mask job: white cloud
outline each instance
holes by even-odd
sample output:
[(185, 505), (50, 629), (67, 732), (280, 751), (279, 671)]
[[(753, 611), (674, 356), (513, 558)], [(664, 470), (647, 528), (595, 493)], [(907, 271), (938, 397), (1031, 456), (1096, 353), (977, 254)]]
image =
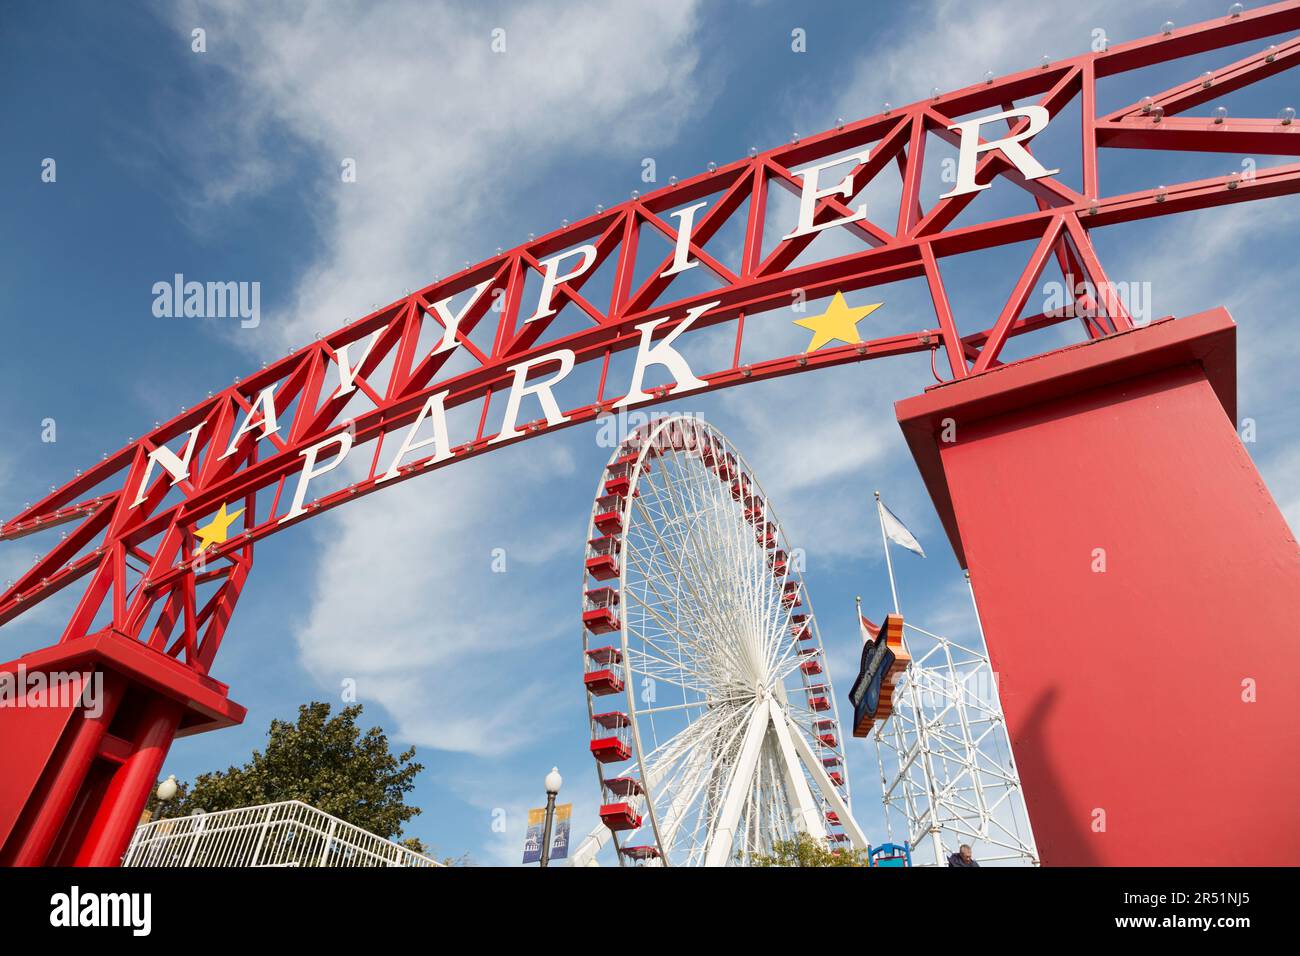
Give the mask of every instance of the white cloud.
[(1246, 446), (1293, 531), (1300, 527), (1300, 424), (1293, 413), (1294, 370), (1300, 358), (1300, 339), (1294, 334), (1292, 310), (1288, 306), (1291, 281), (1285, 266), (1269, 267), (1277, 248), (1284, 248), (1293, 234), (1300, 198), (1283, 197), (1178, 216), (1133, 232), (1117, 258), (1127, 262), (1131, 277), (1151, 282), (1156, 315), (1183, 316), (1224, 305), (1238, 324), (1237, 345), (1238, 419), (1254, 419), (1256, 439)]
[(1113, 44), (1155, 32), (1170, 4), (1146, 0), (1119, 5), (1107, 0), (1082, 0), (1067, 5), (1044, 3), (1039, 0), (1009, 0), (988, 4), (974, 4), (960, 0), (943, 0), (937, 3), (907, 8), (915, 28), (907, 32), (889, 31), (865, 49), (851, 78), (843, 84), (832, 110), (816, 112), (823, 117), (872, 115), (887, 101), (899, 105), (922, 99), (935, 87), (945, 92), (974, 84), (989, 70), (999, 75), (1033, 67), (1044, 54), (1058, 60), (1089, 50), (1094, 29), (1104, 29)]
[(889, 490), (914, 481), (902, 471), (914, 468), (891, 407), (893, 399), (919, 390), (926, 382), (908, 381), (907, 370), (876, 362), (800, 376), (797, 386), (786, 380), (726, 393), (718, 408), (707, 416), (738, 445), (771, 499), (795, 547), (809, 548), (812, 556), (879, 559), (878, 543), (870, 534), (868, 506), (874, 489)]
[[(398, 0), (379, 4), (352, 2), (296, 8), (231, 0), (225, 3), (196, 3), (175, 21), (187, 33), (194, 22), (207, 26), (209, 61), (230, 73), (236, 97), (225, 105), (223, 141), (232, 147), (208, 174), (204, 202), (221, 202), (262, 188), (272, 179), (266, 143), (300, 142), (311, 156), (294, 168), (319, 169), (320, 185), (313, 189), (323, 247), (281, 313), (267, 315), (257, 335), (242, 333), (239, 340), (262, 352), (277, 352), (392, 300), (399, 292), (523, 238), (528, 229), (510, 223), (508, 210), (521, 189), (540, 180), (548, 162), (561, 150), (603, 153), (666, 142), (689, 114), (699, 95), (689, 80), (696, 63), (693, 0), (623, 5), (614, 17), (600, 3), (516, 5), (495, 15), (462, 6)], [(485, 216), (518, 234), (484, 234), (476, 225)], [(356, 160), (356, 183), (341, 182), (343, 159)], [(493, 29), (505, 30), (506, 52), (492, 52)]]
[[(300, 344), (441, 271), (523, 238), (527, 229), (509, 220), (509, 208), (560, 153), (589, 150), (592, 159), (665, 143), (690, 115), (698, 95), (690, 80), (697, 58), (692, 0), (626, 4), (614, 16), (599, 3), (518, 5), (498, 12), (405, 0), (290, 7), (234, 1), (193, 4), (174, 21), (187, 34), (195, 22), (208, 29), (208, 63), (225, 70), (232, 98), (222, 105), (213, 140), (236, 150), (236, 159), (207, 164), (201, 208), (257, 193), (277, 177), (267, 144), (289, 144), (309, 154), (291, 168), (320, 170), (320, 185), (313, 188), (320, 247), (282, 311), (267, 314), (256, 334), (241, 332), (237, 341), (264, 354)], [(393, 489), (314, 523), (321, 549), (311, 608), (295, 632), (303, 664), (322, 684), (353, 676), (362, 701), (376, 700), (396, 717), (399, 735), (423, 746), (492, 756), (517, 748), (547, 729), (555, 704), (521, 649), (561, 637), (572, 648), (571, 617), (548, 613), (554, 593), (516, 593), (489, 569), (491, 548), (509, 539), (511, 562), (539, 562), (575, 545), (580, 531), (549, 523), (542, 503), (520, 490), (498, 452), (487, 468), (471, 463)], [(530, 461), (551, 473), (573, 470), (563, 446), (539, 441), (529, 448)], [(357, 182), (342, 183), (338, 172), (345, 157), (356, 160)], [(492, 30), (505, 30), (506, 53), (493, 53)]]
[[(400, 736), (423, 746), (492, 756), (520, 747), (546, 729), (554, 709), (534, 669), (520, 665), (549, 641), (571, 642), (571, 629), (548, 627), (546, 613), (555, 599), (545, 594), (518, 594), (513, 591), (526, 576), (508, 573), (513, 564), (544, 560), (553, 550), (554, 532), (530, 510), (526, 496), (509, 494), (489, 462), (477, 461), (397, 486), (318, 521), (319, 562), (310, 609), (295, 634), (304, 666), (325, 685), (353, 677), (361, 701), (377, 700), (396, 717)], [(568, 458), (561, 447), (539, 441), (531, 457), (563, 474)], [(492, 550), (498, 546), (505, 551), (507, 574), (492, 571)], [(540, 537), (546, 545), (528, 546)]]
[(1238, 375), (1242, 407), (1268, 401), (1280, 385), (1291, 383), (1296, 359), (1300, 357), (1300, 340), (1292, 333), (1291, 318), (1285, 305), (1291, 282), (1286, 269), (1265, 267), (1278, 243), (1285, 243), (1293, 232), (1299, 202), (1293, 197), (1281, 197), (1176, 216), (1128, 233), (1132, 239), (1115, 258), (1125, 262), (1125, 271), (1133, 278), (1151, 282), (1156, 316), (1191, 314), (1221, 305), (1226, 306), (1240, 325)]

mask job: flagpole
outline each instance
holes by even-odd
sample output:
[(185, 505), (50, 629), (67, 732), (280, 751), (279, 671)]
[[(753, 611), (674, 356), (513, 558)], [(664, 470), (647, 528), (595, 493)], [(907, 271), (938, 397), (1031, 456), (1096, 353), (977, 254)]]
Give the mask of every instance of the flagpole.
[(890, 585), (895, 614), (901, 613), (897, 594), (888, 539), (884, 526), (880, 492), (876, 490), (874, 494), (877, 506), (878, 520), (879, 520), (885, 554)]
[[(930, 825), (927, 832), (931, 838), (937, 867), (944, 867), (945, 861), (940, 826), (938, 820), (938, 800), (933, 769), (930, 759), (930, 750), (922, 701), (916, 688), (912, 687), (919, 740), (921, 747), (922, 766), (930, 803)], [(888, 539), (883, 520), (883, 507), (878, 489), (875, 496), (892, 595), (896, 614), (901, 614), (893, 571)], [(907, 648), (907, 642), (904, 635), (902, 647)], [(909, 676), (912, 669), (909, 664)]]

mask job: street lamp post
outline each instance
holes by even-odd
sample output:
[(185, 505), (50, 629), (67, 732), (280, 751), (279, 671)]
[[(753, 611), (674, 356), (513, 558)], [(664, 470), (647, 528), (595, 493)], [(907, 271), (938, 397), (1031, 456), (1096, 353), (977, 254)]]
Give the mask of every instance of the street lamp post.
[(178, 791), (178, 786), (175, 775), (173, 774), (159, 784), (156, 790), (156, 795), (159, 800), (164, 802), (172, 800), (176, 795)]
[(546, 813), (540, 855), (540, 867), (544, 868), (548, 866), (554, 813), (557, 795), (562, 785), (562, 777), (554, 766), (544, 781), (547, 797)]

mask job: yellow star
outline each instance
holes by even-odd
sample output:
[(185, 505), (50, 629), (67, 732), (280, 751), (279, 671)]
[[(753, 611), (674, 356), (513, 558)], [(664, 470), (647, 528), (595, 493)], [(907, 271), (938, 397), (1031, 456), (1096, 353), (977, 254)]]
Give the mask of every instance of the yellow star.
[(244, 509), (240, 509), (231, 514), (227, 512), (227, 506), (223, 503), (220, 509), (208, 524), (195, 529), (195, 535), (199, 539), (199, 543), (195, 550), (195, 554), (200, 554), (212, 545), (225, 543), (228, 539), (230, 525), (242, 514)]
[(827, 311), (823, 314), (803, 319), (794, 320), (794, 324), (809, 329), (814, 333), (811, 342), (804, 352), (813, 352), (828, 343), (836, 340), (850, 344), (860, 344), (862, 340), (859, 335), (856, 326), (859, 321), (883, 305), (879, 303), (858, 307), (848, 307), (842, 293), (837, 291)]

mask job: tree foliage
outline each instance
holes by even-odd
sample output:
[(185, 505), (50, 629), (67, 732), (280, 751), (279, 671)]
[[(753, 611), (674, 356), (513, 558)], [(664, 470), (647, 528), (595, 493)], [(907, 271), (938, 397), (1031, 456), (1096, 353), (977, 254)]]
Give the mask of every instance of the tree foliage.
[(398, 838), (405, 822), (422, 811), (404, 801), (423, 765), (413, 762), (415, 747), (395, 756), (382, 729), (375, 726), (363, 732), (357, 724), (362, 705), (348, 706), (332, 717), (330, 704), (316, 701), (300, 706), (297, 723), (273, 719), (265, 751), (256, 751), (244, 766), (199, 775), (192, 784), (181, 784), (174, 799), (164, 802), (152, 795), (147, 809), (153, 818), (186, 816), (198, 811), (211, 812), (296, 799), (385, 838)]
[(869, 859), (866, 851), (847, 848), (829, 850), (823, 842), (801, 832), (791, 839), (775, 841), (771, 855), (756, 854), (751, 859), (751, 865), (758, 867), (869, 867)]

